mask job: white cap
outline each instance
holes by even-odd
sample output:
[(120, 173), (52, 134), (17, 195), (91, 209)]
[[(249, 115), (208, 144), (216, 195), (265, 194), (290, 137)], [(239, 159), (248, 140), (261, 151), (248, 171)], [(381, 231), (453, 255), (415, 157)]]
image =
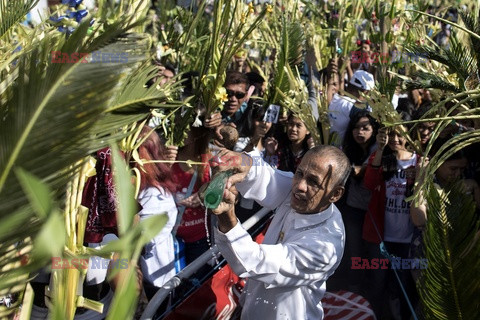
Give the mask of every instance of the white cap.
[(350, 79), (350, 84), (362, 90), (371, 90), (375, 87), (375, 82), (374, 78), (372, 74), (363, 70), (357, 70), (353, 75), (351, 81)]

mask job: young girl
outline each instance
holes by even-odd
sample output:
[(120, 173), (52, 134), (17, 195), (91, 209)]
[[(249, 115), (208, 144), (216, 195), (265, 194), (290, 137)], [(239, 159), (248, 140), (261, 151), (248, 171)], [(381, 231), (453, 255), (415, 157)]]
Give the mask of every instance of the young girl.
[[(269, 138), (272, 139), (272, 129), (273, 123), (265, 121), (265, 115), (267, 112), (267, 107), (263, 106), (263, 100), (259, 99), (250, 99), (248, 103), (248, 108), (242, 121), (237, 128), (239, 132), (239, 139), (233, 150), (237, 152), (248, 152), (255, 150), (256, 156), (263, 158), (266, 162), (275, 167), (276, 167), (278, 160), (275, 155), (271, 156), (267, 154), (265, 143)], [(238, 202), (236, 206), (236, 212), (237, 216), (241, 222), (245, 221), (255, 213), (262, 208), (261, 206), (253, 200), (244, 198), (239, 195)]]
[(249, 99), (248, 108), (242, 121), (237, 128), (239, 133), (239, 138), (233, 150), (237, 152), (243, 152), (241, 151), (249, 152), (255, 149), (266, 160), (265, 139), (268, 137), (272, 136), (272, 130), (273, 123), (271, 122), (263, 121), (268, 108), (263, 106), (263, 100), (259, 99)]
[[(370, 158), (366, 170), (364, 179), (366, 187), (372, 191), (372, 195), (364, 221), (363, 234), (370, 259), (381, 259), (386, 258), (380, 252), (379, 244), (383, 241), (388, 253), (400, 258), (407, 258), (414, 227), (410, 219), (410, 204), (405, 201), (413, 186), (417, 156), (406, 149), (406, 140), (400, 132), (406, 135), (406, 129), (401, 125), (392, 130), (380, 129), (377, 135), (377, 150)], [(388, 279), (388, 270), (380, 268), (371, 270), (367, 296), (379, 319), (382, 315), (382, 308), (385, 304), (386, 288), (390, 287), (393, 291), (393, 301), (400, 299), (400, 310), (391, 311), (400, 315), (402, 319), (409, 319), (411, 314), (406, 301), (399, 287), (396, 277), (390, 273), (392, 279)], [(396, 270), (409, 297), (415, 302), (415, 287), (409, 270)]]
[(281, 139), (283, 147), (279, 147), (277, 142), (273, 140), (266, 141), (267, 156), (271, 156), (276, 155), (279, 160), (277, 168), (280, 170), (285, 171), (295, 172), (303, 157), (308, 150), (314, 146), (314, 144), (310, 142), (310, 133), (303, 121), (292, 113), (288, 117), (286, 127), (286, 138)]
[(248, 107), (244, 116), (241, 122), (237, 127), (239, 134), (239, 139), (234, 147), (234, 151), (239, 152), (243, 151), (247, 152), (251, 151), (255, 148), (261, 152), (264, 150), (263, 139), (272, 126), (271, 122), (263, 121), (266, 109), (263, 105), (263, 100), (257, 99), (250, 99), (248, 103)]

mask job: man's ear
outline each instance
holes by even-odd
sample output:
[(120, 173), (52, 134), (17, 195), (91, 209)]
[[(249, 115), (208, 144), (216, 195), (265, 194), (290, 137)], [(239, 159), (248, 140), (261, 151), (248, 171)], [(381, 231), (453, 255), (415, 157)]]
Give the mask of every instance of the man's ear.
[(343, 195), (345, 191), (345, 188), (342, 186), (337, 186), (330, 194), (329, 201), (330, 203), (334, 203), (338, 201)]

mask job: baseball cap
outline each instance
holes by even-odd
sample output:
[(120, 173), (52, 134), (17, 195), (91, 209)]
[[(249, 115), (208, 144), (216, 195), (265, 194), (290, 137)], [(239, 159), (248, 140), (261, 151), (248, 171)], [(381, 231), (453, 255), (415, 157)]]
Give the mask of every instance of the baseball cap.
[(371, 90), (375, 87), (375, 82), (374, 78), (372, 74), (363, 70), (357, 70), (353, 75), (351, 81), (350, 79), (350, 84), (362, 90)]

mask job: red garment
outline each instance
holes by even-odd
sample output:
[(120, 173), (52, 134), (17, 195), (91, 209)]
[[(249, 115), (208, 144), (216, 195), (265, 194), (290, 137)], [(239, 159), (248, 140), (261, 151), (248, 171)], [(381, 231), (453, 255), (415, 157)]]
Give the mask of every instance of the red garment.
[(86, 183), (82, 197), (82, 205), (89, 209), (86, 225), (84, 241), (90, 243), (98, 243), (102, 242), (104, 235), (110, 233), (117, 234), (116, 207), (116, 203), (115, 192), (113, 182), (113, 177), (111, 155), (111, 149), (107, 147), (98, 151), (97, 156), (95, 170), (96, 168), (96, 175), (89, 178)]
[[(385, 213), (386, 195), (386, 184), (383, 175), (383, 166), (373, 168), (372, 163), (376, 153), (375, 151), (369, 159), (364, 178), (364, 184), (368, 189), (372, 191), (372, 196), (364, 220), (362, 236), (364, 240), (373, 243), (379, 244), (384, 238)], [(418, 163), (419, 156), (417, 154), (416, 159)]]
[[(187, 243), (194, 242), (206, 238), (207, 235), (205, 227), (205, 208), (200, 206), (195, 208), (186, 208), (183, 214), (182, 219), (177, 231), (176, 235), (181, 238)], [(187, 190), (194, 173), (184, 172), (177, 163), (173, 163), (172, 170), (176, 184), (177, 184), (176, 193), (177, 196), (185, 196), (186, 188)], [(197, 179), (197, 181), (193, 189), (192, 194), (197, 192), (202, 185), (210, 181), (210, 168), (207, 166)]]
[[(362, 235), (363, 239), (369, 242), (378, 244), (383, 240), (384, 236), (385, 211), (386, 191), (386, 187), (383, 175), (383, 165), (377, 168), (372, 166), (372, 163), (376, 153), (374, 152), (369, 159), (364, 178), (364, 183), (367, 188), (372, 191), (372, 196), (368, 206), (368, 210), (365, 216)], [(378, 230), (378, 233), (375, 229), (375, 224)], [(382, 239), (380, 239), (378, 234), (379, 232)]]

